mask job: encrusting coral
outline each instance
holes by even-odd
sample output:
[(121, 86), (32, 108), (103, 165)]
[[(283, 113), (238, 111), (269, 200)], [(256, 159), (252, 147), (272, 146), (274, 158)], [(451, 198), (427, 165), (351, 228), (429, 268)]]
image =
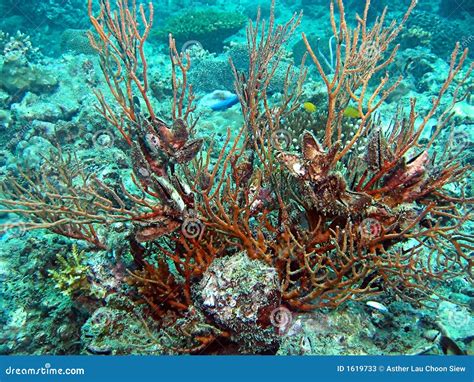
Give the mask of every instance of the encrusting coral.
[[(284, 127), (300, 109), (302, 89), (308, 71), (302, 66), (298, 69), (290, 65), (286, 68), (285, 85), (278, 103), (270, 101), (267, 89), (285, 54), (284, 47), (300, 23), (302, 15), (294, 15), (285, 25), (276, 25), (273, 10), (266, 24), (259, 17), (247, 27), (249, 62), (244, 72), (231, 63), (244, 124), (233, 141), (230, 130), (213, 166), (209, 165), (213, 144), (202, 153), (203, 140), (192, 137), (199, 120), (193, 119), (194, 96), (187, 77), (191, 63), (188, 53), (178, 53), (173, 37), (169, 39), (172, 68), (173, 105), (168, 116), (157, 116), (149, 94), (148, 69), (144, 46), (152, 27), (153, 7), (118, 0), (115, 10), (108, 0), (101, 1), (100, 14), (95, 15), (89, 0), (89, 16), (96, 33), (90, 35), (91, 45), (97, 50), (110, 97), (95, 89), (99, 112), (109, 124), (115, 126), (128, 147), (132, 165), (132, 184), (111, 186), (84, 171), (58, 149), (47, 165), (56, 167), (58, 176), (24, 170), (1, 185), (5, 210), (25, 216), (24, 229), (46, 228), (61, 235), (86, 241), (97, 248), (106, 249), (108, 244), (98, 232), (116, 222), (132, 222), (128, 245), (135, 264), (127, 281), (136, 288), (154, 318), (170, 328), (182, 319), (191, 328), (182, 334), (200, 332), (184, 347), (172, 352), (199, 352), (218, 338), (237, 339), (236, 329), (222, 318), (225, 312), (239, 316), (246, 335), (254, 341), (257, 334), (247, 332), (246, 321), (249, 316), (260, 334), (275, 322), (281, 309), (301, 311), (336, 307), (350, 300), (362, 300), (385, 291), (412, 302), (435, 301), (434, 286), (459, 275), (472, 281), (472, 235), (465, 231), (465, 223), (473, 218), (470, 206), (474, 201), (463, 189), (454, 193), (449, 186), (466, 178), (472, 167), (462, 164), (462, 151), (448, 147), (442, 155), (434, 155), (433, 146), (441, 133), (451, 128), (452, 108), (467, 96), (462, 90), (474, 67), (463, 68), (468, 51), (461, 52), (458, 44), (454, 49), (444, 84), (426, 114), (419, 116), (413, 99), (407, 115), (398, 109), (387, 129), (377, 111), (402, 80), (383, 75), (399, 49), (392, 46), (417, 1), (413, 1), (403, 19), (385, 26), (385, 10), (370, 27), (366, 24), (370, 1), (352, 29), (347, 24), (343, 0), (331, 1), (330, 16), (335, 42), (334, 69), (328, 74), (303, 33), (304, 43), (327, 89), (326, 111), (303, 129), (298, 137)], [(264, 297), (272, 309), (257, 309), (243, 316), (229, 305), (252, 300), (247, 296), (222, 300), (219, 309), (209, 306), (223, 290), (210, 290), (203, 278), (213, 279), (211, 270), (219, 268), (219, 263), (245, 256), (256, 269), (268, 268), (276, 277), (279, 288)], [(422, 132), (434, 117), (437, 122), (429, 139), (422, 142)], [(346, 117), (348, 107), (354, 108), (359, 118), (348, 127)], [(448, 93), (452, 99), (442, 111), (441, 99)]]

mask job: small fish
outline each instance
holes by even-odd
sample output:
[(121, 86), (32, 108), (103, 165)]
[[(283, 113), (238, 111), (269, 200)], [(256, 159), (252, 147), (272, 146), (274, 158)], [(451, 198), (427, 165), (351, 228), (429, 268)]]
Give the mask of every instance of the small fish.
[(359, 111), (356, 107), (352, 106), (349, 106), (344, 109), (343, 114), (345, 117), (354, 118), (360, 118), (361, 116), (360, 112)]
[(215, 103), (210, 106), (213, 111), (223, 111), (228, 109), (239, 102), (239, 99), (237, 95), (233, 94), (232, 95), (222, 100)]
[(366, 304), (366, 305), (379, 311), (383, 313), (387, 313), (389, 312), (387, 307), (380, 303), (375, 301), (368, 301)]
[(304, 108), (306, 112), (311, 113), (313, 113), (317, 111), (317, 107), (311, 102), (306, 102), (303, 104), (303, 108)]

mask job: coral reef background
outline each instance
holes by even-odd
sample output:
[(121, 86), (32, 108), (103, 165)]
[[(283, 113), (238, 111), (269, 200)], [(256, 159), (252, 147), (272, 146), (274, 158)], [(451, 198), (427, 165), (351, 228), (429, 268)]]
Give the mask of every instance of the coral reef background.
[[(189, 293), (196, 307), (183, 316), (160, 316), (159, 322), (142, 302), (138, 291), (149, 297), (131, 275), (135, 270), (127, 239), (130, 229), (129, 223), (114, 223), (106, 232), (107, 249), (92, 249), (88, 242), (74, 240), (43, 230), (28, 231), (15, 213), (1, 213), (0, 218), (4, 228), (0, 235), (0, 354), (163, 354), (187, 352), (213, 354), (431, 354), (474, 353), (474, 287), (461, 277), (446, 281), (434, 293), (450, 297), (432, 309), (398, 299), (395, 294), (385, 293), (375, 299), (381, 306), (360, 301), (349, 301), (337, 308), (295, 313), (279, 306), (277, 274), (262, 263), (239, 254), (214, 261)], [(128, 177), (132, 164), (121, 136), (97, 110), (96, 91), (109, 92), (101, 73), (101, 64), (87, 34), (91, 29), (86, 0), (2, 0), (0, 7), (0, 181), (17, 171), (18, 165), (32, 170), (49, 167), (44, 155), (59, 148), (75, 156), (86, 173), (93, 174), (106, 186)], [(233, 101), (235, 81), (229, 58), (237, 70), (248, 68), (249, 54), (245, 32), (248, 18), (255, 19), (258, 6), (264, 19), (270, 16), (270, 1), (172, 0), (154, 0), (155, 21), (146, 46), (150, 94), (158, 101), (153, 104), (156, 114), (169, 115), (173, 105), (172, 71), (168, 41), (169, 32), (175, 37), (178, 51), (188, 53), (191, 60), (188, 80), (195, 93), (196, 115), (200, 116), (193, 132), (203, 149), (224, 147), (227, 131), (234, 138), (244, 122), (239, 103)], [(381, 117), (410, 106), (409, 98), (416, 98), (420, 112), (428, 111), (448, 72), (451, 53), (457, 41), (463, 49), (469, 47), (468, 66), (474, 56), (474, 0), (421, 0), (394, 43), (400, 44), (399, 53), (388, 69), (393, 78), (403, 75), (404, 80), (379, 109)], [(329, 0), (282, 0), (276, 3), (276, 20), (282, 24), (302, 8), (304, 16), (280, 61), (298, 66), (307, 50), (300, 36), (302, 31), (331, 69), (332, 33), (328, 12)], [(326, 90), (313, 63), (307, 60), (308, 74), (302, 90), (301, 105), (287, 121), (287, 129), (299, 134), (320, 120)], [(463, 163), (474, 165), (473, 127), (474, 115), (473, 99), (470, 95), (453, 108), (454, 133), (439, 135), (435, 148), (440, 154), (454, 136), (465, 152)], [(410, 1), (374, 0), (367, 18), (373, 23), (385, 7), (389, 6), (388, 21), (402, 17)], [(282, 98), (287, 74), (284, 65), (280, 65), (268, 86), (268, 97), (273, 103)], [(361, 0), (345, 1), (348, 17), (364, 11)], [(197, 346), (190, 338), (207, 338), (213, 336), (222, 340)], [(422, 135), (428, 142), (437, 123), (434, 117)], [(473, 198), (472, 176), (459, 185)], [(272, 311), (271, 319), (262, 325), (256, 312)], [(218, 154), (208, 157), (211, 166), (219, 162)], [(465, 223), (472, 236), (474, 225), (472, 220)], [(217, 326), (206, 326), (206, 317), (211, 317)], [(347, 130), (349, 135), (354, 122), (348, 117)], [(470, 77), (465, 86), (472, 89), (473, 81)]]

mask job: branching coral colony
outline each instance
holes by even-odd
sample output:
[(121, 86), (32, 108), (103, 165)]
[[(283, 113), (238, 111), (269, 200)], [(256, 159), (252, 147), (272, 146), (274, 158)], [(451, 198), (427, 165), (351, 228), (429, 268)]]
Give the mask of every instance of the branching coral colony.
[[(287, 119), (299, 106), (307, 69), (289, 67), (279, 103), (272, 103), (266, 91), (284, 54), (284, 46), (299, 25), (302, 15), (296, 15), (284, 25), (276, 25), (273, 12), (267, 22), (258, 18), (247, 26), (247, 39), (250, 58), (247, 73), (237, 71), (230, 61), (245, 123), (234, 141), (229, 133), (215, 165), (210, 165), (212, 146), (202, 153), (202, 140), (191, 138), (195, 125), (192, 88), (187, 83), (190, 56), (178, 52), (171, 36), (169, 42), (172, 71), (173, 105), (170, 116), (157, 117), (148, 91), (147, 60), (143, 48), (152, 26), (153, 7), (136, 6), (135, 1), (119, 0), (115, 9), (108, 0), (100, 0), (100, 12), (96, 15), (89, 0), (89, 16), (96, 33), (90, 35), (91, 43), (99, 55), (101, 67), (114, 102), (97, 90), (98, 110), (109, 123), (115, 126), (128, 146), (133, 166), (133, 187), (106, 185), (93, 175), (71, 170), (72, 159), (58, 151), (46, 161), (41, 174), (21, 170), (2, 185), (2, 203), (8, 211), (27, 217), (26, 229), (45, 228), (62, 235), (86, 241), (101, 249), (107, 248), (97, 228), (116, 222), (133, 222), (129, 246), (137, 266), (130, 276), (157, 319), (169, 312), (183, 316), (192, 304), (192, 288), (215, 258), (244, 253), (250, 258), (261, 260), (277, 271), (281, 287), (280, 303), (297, 312), (327, 307), (334, 308), (349, 300), (358, 300), (387, 291), (409, 301), (431, 300), (437, 284), (460, 275), (472, 281), (473, 236), (463, 228), (472, 217), (472, 199), (459, 187), (472, 168), (462, 165), (459, 151), (448, 150), (442, 155), (435, 155), (433, 145), (442, 130), (453, 128), (451, 108), (466, 96), (461, 92), (474, 66), (462, 69), (468, 52), (461, 52), (458, 44), (453, 51), (446, 80), (426, 115), (418, 115), (413, 100), (408, 115), (398, 110), (387, 129), (382, 129), (378, 109), (402, 80), (390, 81), (388, 74), (380, 75), (393, 61), (398, 48), (392, 46), (415, 4), (414, 0), (400, 23), (385, 24), (384, 11), (369, 28), (366, 20), (370, 1), (353, 29), (347, 25), (343, 0), (331, 1), (330, 17), (335, 44), (334, 70), (327, 74), (303, 33), (309, 55), (327, 88), (327, 111), (325, 125), (302, 131), (298, 147), (288, 139)], [(349, 104), (355, 105), (360, 116), (354, 131), (344, 131), (344, 111)], [(436, 127), (428, 142), (421, 143), (422, 130), (436, 117)], [(445, 110), (439, 111), (441, 99), (448, 92), (453, 98)], [(149, 260), (151, 253), (161, 255), (158, 265)], [(202, 345), (213, 339), (201, 338)]]

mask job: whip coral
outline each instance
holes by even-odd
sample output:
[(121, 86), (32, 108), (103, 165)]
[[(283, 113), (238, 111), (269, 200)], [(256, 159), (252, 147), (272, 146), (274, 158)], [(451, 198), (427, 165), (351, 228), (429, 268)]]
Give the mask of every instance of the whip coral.
[[(444, 83), (426, 114), (418, 114), (414, 99), (407, 114), (398, 109), (386, 129), (377, 111), (402, 80), (376, 75), (388, 69), (399, 47), (391, 47), (417, 1), (413, 1), (401, 22), (385, 25), (385, 10), (369, 28), (367, 21), (370, 0), (353, 29), (347, 25), (343, 0), (331, 1), (330, 16), (335, 48), (333, 70), (327, 74), (303, 33), (307, 51), (327, 89), (325, 124), (306, 127), (300, 137), (291, 137), (286, 123), (301, 104), (302, 87), (307, 75), (306, 67), (287, 67), (285, 85), (278, 103), (272, 101), (266, 91), (284, 54), (284, 46), (301, 22), (301, 15), (296, 15), (284, 25), (275, 24), (273, 9), (267, 23), (258, 18), (246, 28), (250, 62), (244, 73), (230, 62), (245, 123), (233, 140), (229, 130), (222, 149), (218, 150), (216, 163), (210, 164), (212, 144), (203, 152), (203, 140), (192, 137), (195, 125), (192, 87), (188, 86), (189, 55), (178, 53), (172, 36), (169, 41), (172, 70), (173, 105), (168, 116), (158, 117), (150, 97), (144, 46), (152, 25), (153, 7), (136, 6), (135, 1), (119, 0), (115, 10), (107, 0), (101, 1), (99, 15), (94, 14), (89, 0), (89, 14), (95, 33), (89, 37), (99, 56), (104, 77), (114, 101), (113, 105), (97, 90), (98, 112), (119, 131), (128, 147), (133, 166), (133, 190), (119, 184), (114, 188), (83, 172), (71, 173), (67, 159), (50, 161), (62, 177), (54, 184), (46, 174), (20, 173), (20, 179), (11, 179), (1, 186), (4, 197), (0, 202), (7, 210), (29, 218), (24, 224), (27, 229), (46, 228), (61, 235), (84, 240), (99, 248), (107, 247), (95, 228), (125, 221), (134, 223), (128, 239), (137, 268), (130, 271), (130, 283), (135, 285), (158, 319), (170, 311), (180, 317), (193, 305), (193, 288), (216, 258), (244, 253), (251, 259), (261, 260), (278, 274), (280, 302), (291, 309), (303, 311), (326, 307), (334, 308), (347, 301), (363, 299), (387, 291), (413, 302), (433, 299), (434, 285), (459, 275), (472, 280), (472, 235), (465, 231), (465, 223), (473, 218), (470, 206), (474, 201), (462, 190), (454, 194), (448, 186), (464, 180), (472, 169), (462, 164), (460, 152), (435, 155), (433, 146), (441, 132), (452, 127), (452, 108), (466, 96), (462, 90), (474, 67), (463, 68), (468, 53), (455, 46)], [(360, 116), (349, 139), (343, 139), (344, 112), (351, 103)], [(433, 117), (438, 121), (429, 141), (422, 142), (421, 134)], [(288, 136), (299, 141), (299, 147), (281, 143)], [(449, 92), (452, 99), (442, 111), (441, 100)], [(210, 343), (214, 338), (204, 336), (196, 347)], [(161, 257), (155, 264), (149, 259), (157, 252)]]

